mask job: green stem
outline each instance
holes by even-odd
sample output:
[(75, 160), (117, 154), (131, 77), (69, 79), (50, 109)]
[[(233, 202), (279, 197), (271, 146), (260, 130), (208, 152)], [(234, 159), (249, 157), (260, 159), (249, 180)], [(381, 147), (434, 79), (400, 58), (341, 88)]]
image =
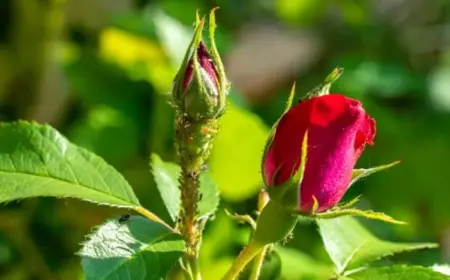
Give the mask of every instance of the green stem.
[(189, 260), (189, 263), (192, 280), (201, 280), (202, 278), (200, 271), (198, 260), (198, 258), (193, 258)]
[(212, 148), (212, 143), (217, 131), (217, 120), (213, 119), (208, 119), (194, 120), (189, 118), (183, 113), (178, 110), (176, 121), (176, 143), (180, 157), (181, 173), (180, 178), (181, 206), (177, 228), (183, 237), (186, 245), (186, 250), (184, 258), (192, 274), (193, 280), (200, 280), (201, 276), (198, 264), (198, 258), (201, 241), (202, 228), (201, 223), (198, 219), (198, 203), (200, 199), (199, 186), (201, 173), (205, 167), (205, 163), (209, 156)]
[(181, 211), (179, 224), (180, 232), (184, 237), (187, 247), (187, 256), (189, 261), (198, 255), (198, 247), (200, 239), (200, 234), (197, 223), (198, 201), (199, 192), (198, 191), (198, 186), (199, 176), (198, 172), (188, 172), (182, 163), (182, 169), (180, 181), (181, 181)]
[[(184, 259), (180, 259), (179, 261), (179, 265), (180, 271), (181, 271), (183, 275), (185, 280), (189, 280), (193, 278), (191, 275), (192, 275), (191, 268), (190, 270), (190, 265), (187, 265), (184, 261)], [(177, 279), (174, 277), (170, 277), (170, 276), (166, 278), (169, 279)]]
[(182, 169), (180, 178), (181, 184), (181, 213), (180, 213), (178, 226), (180, 231), (184, 238), (187, 249), (185, 255), (186, 262), (189, 267), (190, 273), (191, 271), (192, 280), (196, 280), (201, 279), (198, 263), (198, 254), (200, 245), (201, 233), (198, 226), (197, 218), (199, 194), (198, 190), (199, 186), (199, 176), (202, 164), (197, 167), (190, 170), (188, 166), (192, 166), (192, 162), (188, 163), (182, 161), (181, 165)]
[(262, 250), (263, 250), (264, 246), (261, 245), (254, 242), (250, 241), (247, 247), (244, 248), (239, 255), (235, 261), (232, 266), (228, 271), (223, 278), (223, 280), (232, 280), (236, 279), (250, 261), (252, 261), (255, 256)]
[(258, 280), (260, 276), (261, 270), (265, 257), (267, 250), (269, 245), (265, 245), (262, 250), (258, 253), (254, 259), (252, 268), (249, 280)]

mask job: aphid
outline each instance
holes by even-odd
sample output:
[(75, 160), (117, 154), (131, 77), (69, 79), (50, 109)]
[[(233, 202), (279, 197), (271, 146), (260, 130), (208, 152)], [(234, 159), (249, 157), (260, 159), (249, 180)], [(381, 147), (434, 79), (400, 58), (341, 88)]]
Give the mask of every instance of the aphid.
[(123, 223), (129, 220), (131, 216), (129, 215), (131, 214), (122, 214), (118, 220), (119, 223)]

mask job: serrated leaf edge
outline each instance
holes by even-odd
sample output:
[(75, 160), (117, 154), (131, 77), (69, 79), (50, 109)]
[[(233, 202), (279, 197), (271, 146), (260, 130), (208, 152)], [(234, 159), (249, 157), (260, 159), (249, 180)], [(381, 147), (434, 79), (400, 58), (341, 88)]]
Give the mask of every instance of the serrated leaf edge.
[[(123, 208), (130, 209), (137, 206), (141, 206), (138, 199), (133, 191), (131, 184), (130, 189), (131, 193), (136, 197), (137, 204), (123, 200), (123, 199), (106, 192), (102, 192), (87, 186), (77, 183), (61, 179), (62, 178), (48, 177), (44, 176), (25, 172), (15, 172), (0, 170), (0, 173), (15, 174), (15, 173), (29, 176), (33, 176), (39, 178), (43, 178), (48, 180), (52, 180), (61, 182), (65, 184), (76, 185), (87, 190), (112, 197), (119, 201), (123, 201), (126, 203), (118, 204), (104, 203), (89, 199), (68, 195), (55, 196), (51, 195), (39, 195), (7, 200), (6, 200), (1, 203), (5, 203), (17, 200), (21, 200), (30, 198), (43, 197), (53, 197), (59, 199), (69, 198), (73, 198), (89, 202), (94, 204), (119, 208)], [(53, 131), (59, 135), (67, 144), (72, 146), (79, 150), (83, 153), (90, 154), (96, 157), (106, 165), (112, 168), (116, 171), (118, 176), (122, 177), (124, 181), (128, 183), (122, 174), (109, 164), (101, 157), (90, 151), (71, 142), (63, 135), (57, 130), (51, 126), (47, 124), (41, 124), (34, 121), (29, 121), (19, 120), (19, 121), (0, 123), (0, 128), (7, 127), (14, 128), (14, 125), (22, 125), (39, 128), (48, 129)], [(80, 155), (84, 158), (83, 154)]]
[[(93, 227), (92, 227), (91, 231), (89, 234), (85, 235), (85, 241), (84, 241), (78, 244), (82, 247), (76, 252), (75, 251), (75, 255), (79, 256), (82, 258), (84, 257), (81, 253), (84, 247), (84, 245), (90, 241), (92, 236), (94, 236), (102, 226), (104, 226), (110, 222), (115, 222), (118, 226), (122, 226), (117, 222), (117, 219), (107, 219), (103, 224), (97, 225)], [(160, 241), (160, 240), (172, 235), (177, 235), (177, 233), (172, 231), (170, 231), (153, 240), (152, 243), (148, 243), (148, 246), (141, 248), (139, 248), (139, 253), (146, 251), (145, 249), (154, 244)], [(121, 267), (121, 266), (125, 264), (136, 256), (136, 254), (134, 254), (129, 258), (125, 258), (125, 262), (121, 262), (118, 266), (113, 269), (112, 271), (114, 271)], [(104, 277), (106, 278), (98, 279), (99, 280), (106, 279), (110, 274), (109, 274)], [(175, 261), (172, 267), (177, 263)], [(158, 222), (152, 221), (153, 222), (157, 223)], [(136, 216), (134, 217), (138, 217), (140, 216)]]

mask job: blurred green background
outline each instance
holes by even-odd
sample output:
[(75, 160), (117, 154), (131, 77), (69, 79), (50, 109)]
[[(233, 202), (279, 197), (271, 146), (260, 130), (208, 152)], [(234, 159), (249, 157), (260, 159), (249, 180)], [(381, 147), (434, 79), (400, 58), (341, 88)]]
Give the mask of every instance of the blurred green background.
[[(221, 210), (207, 227), (203, 244), (201, 264), (206, 279), (216, 279), (229, 265), (249, 236), (249, 227), (236, 224), (224, 215), (223, 207), (239, 213), (252, 213), (256, 207), (255, 193), (261, 188), (260, 159), (268, 130), (282, 111), (292, 83), (296, 80), (299, 97), (318, 84), (336, 66), (345, 67), (345, 72), (331, 90), (362, 100), (367, 110), (377, 120), (376, 146), (367, 148), (357, 167), (367, 167), (402, 159), (403, 163), (390, 170), (361, 181), (348, 192), (347, 200), (363, 192), (362, 207), (386, 212), (398, 219), (408, 221), (408, 226), (385, 225), (379, 222), (364, 222), (377, 236), (394, 241), (432, 241), (440, 243), (440, 249), (400, 255), (383, 262), (394, 262), (427, 265), (450, 263), (450, 2), (444, 0), (206, 0), (1, 0), (0, 5), (0, 121), (24, 119), (50, 123), (75, 143), (95, 152), (123, 173), (132, 185), (142, 204), (164, 217), (168, 217), (150, 174), (148, 160), (151, 152), (159, 153), (164, 160), (177, 160), (173, 145), (173, 111), (167, 101), (172, 81), (191, 36), (196, 8), (205, 15), (212, 7), (219, 6), (217, 40), (232, 87), (228, 111), (221, 121), (221, 128), (209, 166), (222, 194)], [(79, 258), (75, 253), (93, 226), (120, 215), (123, 211), (78, 201), (44, 198), (12, 202), (0, 207), (0, 279), (43, 279), (83, 279)], [(292, 279), (317, 279), (316, 272), (330, 263), (314, 225), (305, 223), (297, 227), (294, 237), (287, 245), (299, 249), (297, 258), (303, 258), (304, 274)]]

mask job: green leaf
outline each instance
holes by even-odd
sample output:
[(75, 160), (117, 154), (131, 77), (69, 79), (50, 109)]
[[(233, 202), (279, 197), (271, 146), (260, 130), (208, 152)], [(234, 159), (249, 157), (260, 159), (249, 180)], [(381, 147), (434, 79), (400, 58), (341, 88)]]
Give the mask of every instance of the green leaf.
[(160, 157), (156, 154), (151, 154), (151, 163), (152, 171), (158, 190), (172, 220), (172, 221), (176, 221), (178, 215), (180, 204), (180, 196), (179, 183), (178, 178), (180, 174), (180, 168), (176, 163), (166, 162), (162, 161)]
[(362, 270), (352, 274), (348, 275), (345, 279), (354, 280), (450, 280), (450, 276), (445, 275), (428, 268), (417, 266), (394, 265), (396, 266), (382, 267), (375, 267)]
[(331, 259), (339, 272), (359, 267), (386, 256), (396, 253), (437, 247), (435, 243), (398, 243), (386, 241), (379, 239), (373, 235), (367, 230), (355, 219), (351, 217), (341, 217), (333, 219), (316, 221), (326, 249)]
[(240, 201), (254, 196), (261, 189), (262, 179), (260, 171), (260, 166), (263, 149), (269, 133), (269, 129), (256, 115), (239, 108), (232, 104), (229, 104), (226, 112), (220, 121), (220, 130), (214, 142), (214, 146), (209, 165), (214, 179), (218, 186), (221, 197), (230, 201)]
[(82, 256), (82, 266), (88, 280), (105, 280), (109, 279), (120, 280), (143, 280), (160, 279), (164, 278), (169, 269), (173, 266), (184, 251), (184, 243), (182, 237), (172, 232), (164, 226), (139, 216), (132, 216), (129, 220), (125, 221), (111, 220), (97, 228), (95, 232), (91, 235), (78, 254)]
[(432, 270), (443, 274), (446, 275), (450, 276), (450, 265), (448, 264), (435, 264), (429, 268), (432, 269)]
[(47, 125), (40, 125), (35, 123), (21, 122), (5, 123), (0, 125), (0, 202), (41, 196), (62, 197), (71, 197), (106, 205), (132, 208), (140, 205), (131, 187), (121, 174), (99, 157), (71, 143), (54, 129)]
[(279, 256), (281, 260), (281, 266), (280, 279), (329, 279), (333, 275), (334, 269), (331, 265), (319, 262), (313, 259), (307, 255), (297, 250), (277, 245), (274, 250)]
[[(151, 160), (151, 164), (153, 173), (158, 189), (170, 215), (173, 221), (176, 221), (181, 203), (180, 199), (179, 178), (181, 170), (180, 166), (174, 163), (162, 161), (158, 155), (152, 153)], [(198, 206), (200, 218), (214, 214), (219, 204), (219, 197), (216, 185), (209, 172), (203, 172), (200, 176), (200, 192), (202, 196)]]
[(367, 169), (354, 169), (352, 175), (352, 179), (349, 185), (349, 187), (362, 178), (366, 177), (372, 174), (380, 171), (385, 170), (396, 165), (400, 163), (402, 161), (395, 161), (395, 162), (388, 164), (375, 167)]
[(215, 213), (219, 205), (220, 200), (218, 191), (217, 186), (210, 172), (205, 172), (200, 175), (200, 192), (202, 196), (198, 206), (199, 213), (199, 217), (201, 218), (212, 215)]

